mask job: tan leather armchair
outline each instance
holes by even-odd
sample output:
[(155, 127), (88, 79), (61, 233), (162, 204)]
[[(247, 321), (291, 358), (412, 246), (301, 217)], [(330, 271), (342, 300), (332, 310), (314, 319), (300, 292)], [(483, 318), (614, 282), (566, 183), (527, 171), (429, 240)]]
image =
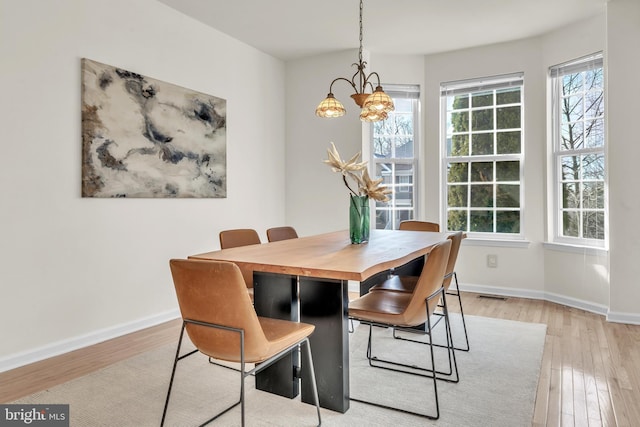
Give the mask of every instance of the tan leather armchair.
[[(261, 242), (257, 232), (252, 229), (232, 229), (230, 230), (224, 230), (219, 233), (219, 238), (221, 249), (226, 249), (257, 244), (261, 244)], [(246, 286), (248, 293), (253, 301), (253, 270), (242, 267), (241, 270)]]
[[(412, 369), (411, 374), (424, 376), (432, 379), (436, 411), (435, 415), (390, 408), (384, 404), (353, 399), (365, 403), (397, 410), (432, 419), (438, 419), (440, 415), (437, 390), (437, 380), (455, 382), (459, 381), (455, 352), (452, 345), (451, 334), (444, 290), (442, 285), (451, 247), (451, 240), (447, 240), (435, 246), (429, 254), (421, 274), (416, 280), (413, 292), (400, 292), (392, 290), (380, 290), (368, 293), (349, 303), (349, 317), (369, 326), (369, 339), (367, 349), (367, 357), (371, 366), (407, 373), (406, 369), (393, 368), (397, 366)], [(431, 368), (407, 365), (372, 355), (372, 326), (390, 327), (413, 333), (429, 336), (428, 345)], [(437, 371), (434, 356), (431, 318), (442, 298), (443, 304), (443, 317), (445, 322), (447, 342), (446, 348), (449, 360), (449, 371)], [(414, 328), (422, 324), (426, 325), (424, 329)], [(414, 345), (398, 341), (399, 345)]]
[[(311, 375), (319, 426), (321, 423), (320, 412), (312, 358), (308, 337), (313, 333), (315, 325), (261, 317), (257, 316), (246, 290), (242, 275), (237, 265), (229, 262), (172, 259), (170, 266), (183, 323), (162, 418), (161, 425), (164, 424), (178, 361), (197, 352), (201, 353), (214, 359), (238, 363), (242, 384), (246, 377), (261, 371), (303, 344), (306, 350)], [(241, 383), (240, 400), (220, 412), (202, 425), (207, 424), (236, 406), (241, 405), (241, 424), (245, 425), (245, 404), (244, 387)], [(180, 352), (185, 329), (196, 350), (181, 356)], [(246, 363), (256, 363), (255, 369), (247, 370)]]
[(277, 227), (271, 228), (266, 231), (268, 241), (271, 242), (291, 239), (298, 238), (298, 234), (294, 228), (289, 226), (283, 226), (281, 227)]

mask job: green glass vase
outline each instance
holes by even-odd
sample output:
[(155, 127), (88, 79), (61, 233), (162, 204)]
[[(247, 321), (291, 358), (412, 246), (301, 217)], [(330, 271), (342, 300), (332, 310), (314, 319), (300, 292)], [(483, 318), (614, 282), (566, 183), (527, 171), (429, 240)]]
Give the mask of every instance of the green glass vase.
[(349, 222), (350, 239), (352, 244), (358, 244), (365, 243), (369, 240), (370, 230), (370, 208), (368, 196), (360, 196), (350, 195)]

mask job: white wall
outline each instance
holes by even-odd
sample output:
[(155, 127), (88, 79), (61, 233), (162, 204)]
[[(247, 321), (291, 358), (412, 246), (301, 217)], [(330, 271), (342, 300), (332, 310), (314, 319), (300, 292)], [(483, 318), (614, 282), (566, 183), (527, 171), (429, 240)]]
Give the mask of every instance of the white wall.
[(640, 315), (640, 228), (638, 224), (640, 210), (638, 162), (640, 158), (640, 138), (637, 128), (637, 101), (640, 97), (640, 85), (638, 85), (638, 71), (640, 67), (640, 56), (637, 49), (640, 44), (640, 2), (636, 0), (610, 0), (607, 4), (607, 20), (606, 89), (608, 94), (607, 111), (608, 121), (607, 125), (610, 219), (611, 296), (609, 317), (623, 321), (632, 316), (637, 322)]
[[(255, 227), (265, 239), (264, 229), (284, 222), (284, 98), (284, 64), (173, 10), (154, 0), (19, 0), (0, 0), (0, 100), (2, 163), (0, 170), (0, 236), (0, 371), (33, 359), (177, 316), (177, 306), (167, 260), (219, 248), (217, 235), (222, 228)], [(227, 119), (228, 199), (81, 199), (80, 60), (84, 57), (227, 99)]]
[(334, 142), (343, 158), (349, 158), (361, 150), (362, 142), (362, 126), (359, 117), (359, 108), (350, 97), (353, 91), (348, 83), (340, 81), (333, 85), (333, 92), (336, 98), (342, 102), (347, 112), (343, 117), (329, 119), (316, 117), (315, 108), (328, 94), (331, 82), (338, 77), (352, 76), (356, 69), (349, 66), (358, 59), (356, 49), (292, 61), (286, 65), (286, 106), (287, 110), (286, 121), (286, 216), (287, 223), (295, 227), (300, 235), (306, 235), (348, 228), (349, 193), (339, 174), (332, 172), (329, 166), (322, 162), (326, 157), (330, 142)]
[[(532, 243), (525, 247), (501, 247), (478, 245), (471, 245), (469, 241), (465, 242), (460, 254), (456, 269), (461, 281), (478, 286), (504, 288), (506, 292), (514, 289), (540, 292), (544, 290), (544, 270), (542, 242), (544, 235), (544, 176), (545, 118), (544, 111), (546, 79), (541, 66), (541, 49), (539, 40), (535, 38), (427, 56), (425, 60), (426, 77), (424, 114), (426, 133), (427, 155), (422, 159), (429, 173), (428, 200), (439, 209), (437, 215), (443, 225), (445, 221), (440, 212), (441, 201), (439, 187), (441, 169), (439, 143), (440, 121), (440, 83), (445, 82), (519, 72), (525, 72), (524, 96), (524, 113), (525, 129), (523, 141), (525, 162), (524, 167), (525, 179), (524, 196), (523, 229), (525, 238)], [(487, 268), (486, 257), (490, 253), (498, 256), (498, 268)]]

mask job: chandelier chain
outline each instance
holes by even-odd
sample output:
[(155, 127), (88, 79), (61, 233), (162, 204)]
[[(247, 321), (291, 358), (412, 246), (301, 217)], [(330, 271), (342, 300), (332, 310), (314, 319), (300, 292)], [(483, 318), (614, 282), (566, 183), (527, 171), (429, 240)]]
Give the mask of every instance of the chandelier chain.
[(363, 46), (363, 0), (360, 0), (359, 17), (359, 61), (362, 62), (363, 56), (362, 58)]

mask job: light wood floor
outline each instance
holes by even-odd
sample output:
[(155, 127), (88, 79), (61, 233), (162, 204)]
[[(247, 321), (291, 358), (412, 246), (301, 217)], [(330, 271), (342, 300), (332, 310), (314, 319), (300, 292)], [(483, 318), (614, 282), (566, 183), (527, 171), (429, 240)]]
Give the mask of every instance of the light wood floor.
[[(640, 426), (640, 326), (609, 323), (602, 316), (544, 301), (514, 298), (504, 300), (484, 298), (476, 294), (464, 293), (463, 300), (465, 314), (547, 324), (547, 332), (533, 420), (533, 426)], [(0, 402), (5, 403), (75, 378), (153, 348), (177, 341), (180, 325), (179, 320), (164, 324), (31, 365), (0, 374)], [(456, 311), (456, 304), (449, 299), (450, 310)]]

